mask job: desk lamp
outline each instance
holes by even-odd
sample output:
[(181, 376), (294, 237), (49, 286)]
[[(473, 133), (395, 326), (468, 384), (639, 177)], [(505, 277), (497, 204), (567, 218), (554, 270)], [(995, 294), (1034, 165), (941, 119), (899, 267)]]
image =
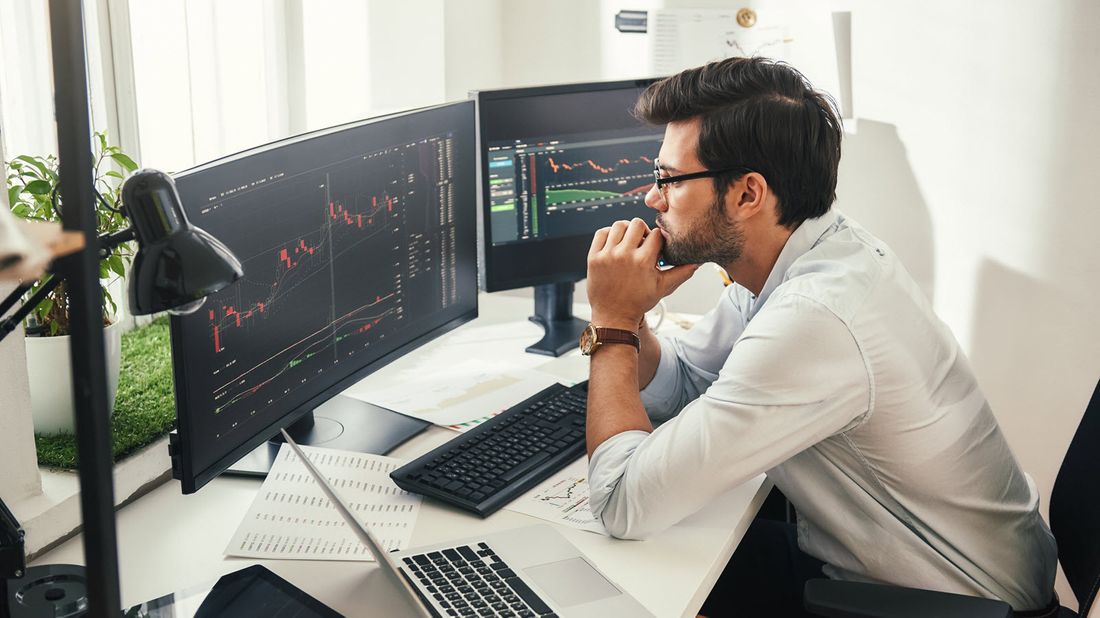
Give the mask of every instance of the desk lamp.
[[(56, 585), (28, 568), (21, 579), (9, 580), (8, 598), (0, 600), (0, 615), (6, 608), (14, 616), (34, 615), (116, 617), (121, 615), (113, 488), (110, 418), (107, 398), (99, 260), (122, 242), (137, 238), (138, 250), (131, 276), (130, 305), (136, 315), (169, 309), (196, 309), (205, 295), (227, 286), (243, 275), (239, 261), (220, 243), (188, 223), (170, 177), (147, 169), (137, 173), (123, 186), (123, 208), (133, 227), (114, 236), (96, 238), (90, 116), (82, 0), (49, 0), (50, 35), (59, 150), (60, 194), (63, 198), (62, 227), (84, 234), (86, 248), (53, 263), (53, 280), (65, 279), (69, 290), (70, 306), (72, 372), (85, 565), (84, 574), (61, 573)], [(39, 603), (39, 607), (9, 604), (25, 586), (45, 584), (25, 591), (23, 601)], [(87, 597), (68, 599), (64, 584), (86, 589)], [(4, 300), (0, 316), (17, 301)], [(42, 614), (44, 604), (62, 610)], [(36, 567), (40, 569), (61, 569), (62, 565)]]
[[(197, 310), (208, 295), (230, 285), (242, 276), (242, 268), (238, 260), (226, 246), (201, 229), (191, 225), (182, 209), (174, 183), (168, 175), (157, 170), (142, 169), (128, 178), (122, 188), (122, 211), (133, 225), (117, 233), (100, 235), (95, 246), (99, 260), (106, 259), (120, 244), (137, 239), (138, 248), (131, 267), (129, 293), (129, 302), (132, 315), (144, 315), (166, 311), (183, 314)], [(45, 284), (21, 307), (6, 319), (0, 320), (0, 341), (19, 324), (64, 278), (58, 274), (52, 274)], [(0, 316), (9, 310), (32, 286), (33, 282), (20, 285), (0, 305)]]

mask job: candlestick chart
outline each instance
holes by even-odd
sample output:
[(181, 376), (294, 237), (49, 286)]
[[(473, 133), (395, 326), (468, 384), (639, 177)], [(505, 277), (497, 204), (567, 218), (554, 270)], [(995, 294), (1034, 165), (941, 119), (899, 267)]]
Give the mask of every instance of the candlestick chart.
[(200, 381), (219, 438), (233, 432), (272, 405), (295, 406), (317, 389), (307, 388), (314, 381), (330, 382), (362, 365), (360, 358), (374, 358), (397, 345), (407, 324), (455, 301), (455, 251), (450, 137), (442, 136), (352, 156), (332, 164), (280, 175), (217, 194), (194, 216), (196, 225), (219, 230), (218, 237), (239, 256), (245, 275), (237, 284), (209, 297), (200, 312), (185, 319), (190, 332), (204, 332), (206, 341), (195, 349), (208, 373)]

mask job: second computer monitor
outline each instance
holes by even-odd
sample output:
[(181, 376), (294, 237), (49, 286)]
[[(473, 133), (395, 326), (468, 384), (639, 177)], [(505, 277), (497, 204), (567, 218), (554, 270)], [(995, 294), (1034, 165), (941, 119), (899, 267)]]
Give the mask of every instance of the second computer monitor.
[(663, 128), (644, 125), (631, 114), (640, 93), (654, 80), (631, 80), (478, 92), (480, 188), (481, 285), (487, 292), (535, 286), (535, 315), (530, 319), (543, 325), (547, 335), (527, 351), (557, 356), (573, 347), (585, 323), (572, 316), (573, 283), (586, 277), (586, 257), (593, 233), (619, 219), (653, 218), (643, 199), (653, 183), (653, 162), (663, 137)]
[(348, 450), (370, 449), (380, 431), (390, 432), (392, 414), (368, 417), (366, 411), (336, 396), (349, 385), (405, 353), (477, 315), (473, 103), (463, 102), (336, 127), (276, 142), (187, 171), (175, 178), (184, 209), (191, 222), (221, 239), (241, 260), (245, 275), (237, 284), (210, 296), (199, 312), (172, 318), (172, 341), (179, 430), (172, 440), (173, 469), (185, 492), (193, 492), (256, 448), (270, 453), (265, 441), (285, 427), (318, 411), (300, 430), (319, 445)]

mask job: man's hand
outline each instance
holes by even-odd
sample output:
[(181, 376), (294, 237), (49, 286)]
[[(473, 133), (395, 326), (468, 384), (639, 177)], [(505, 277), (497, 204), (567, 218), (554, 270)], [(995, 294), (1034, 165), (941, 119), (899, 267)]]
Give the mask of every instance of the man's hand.
[(598, 326), (636, 330), (644, 314), (691, 277), (699, 265), (683, 265), (662, 271), (657, 268), (657, 260), (664, 243), (662, 234), (651, 231), (642, 219), (636, 218), (630, 221), (617, 221), (612, 226), (598, 230), (595, 234), (588, 256), (588, 297), (592, 310), (592, 322)]

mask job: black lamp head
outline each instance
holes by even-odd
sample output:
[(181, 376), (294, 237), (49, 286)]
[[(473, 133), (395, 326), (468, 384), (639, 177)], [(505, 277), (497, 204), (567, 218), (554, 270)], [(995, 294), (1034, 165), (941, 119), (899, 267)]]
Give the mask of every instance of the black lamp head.
[(183, 210), (174, 182), (170, 176), (157, 170), (143, 169), (130, 176), (123, 185), (121, 196), (124, 211), (132, 223), (138, 245), (131, 270), (129, 294), (131, 310), (136, 316), (168, 310), (184, 313), (197, 309), (207, 296), (230, 285), (244, 274), (238, 259), (226, 246), (204, 231), (190, 224)]

